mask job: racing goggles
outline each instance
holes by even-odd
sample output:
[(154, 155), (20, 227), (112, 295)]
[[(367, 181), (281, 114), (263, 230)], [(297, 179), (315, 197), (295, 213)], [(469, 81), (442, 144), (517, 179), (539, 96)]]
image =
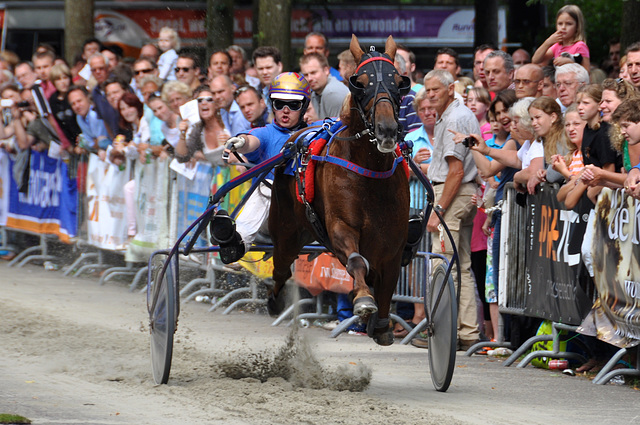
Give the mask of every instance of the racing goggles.
[(273, 108), (278, 111), (283, 110), (286, 106), (292, 111), (300, 111), (303, 106), (303, 100), (290, 100), (276, 99), (272, 99)]

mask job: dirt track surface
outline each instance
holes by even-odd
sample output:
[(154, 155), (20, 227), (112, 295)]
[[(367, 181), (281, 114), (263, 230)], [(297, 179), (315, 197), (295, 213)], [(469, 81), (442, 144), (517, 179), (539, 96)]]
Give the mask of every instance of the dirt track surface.
[(436, 393), (430, 381), (427, 352), (410, 346), (379, 347), (366, 337), (346, 335), (330, 340), (327, 331), (315, 328), (300, 329), (301, 345), (309, 349), (326, 375), (342, 371), (353, 376), (371, 370), (371, 384), (362, 392), (301, 388), (278, 377), (262, 382), (254, 378), (234, 379), (223, 376), (222, 364), (245, 361), (258, 353), (276, 353), (285, 345), (290, 332), (285, 326), (270, 327), (271, 318), (251, 313), (208, 313), (205, 305), (194, 303), (182, 304), (170, 384), (156, 387), (152, 381), (149, 356), (149, 334), (145, 295), (129, 292), (123, 284), (98, 285), (98, 279), (66, 278), (59, 272), (46, 272), (40, 267), (10, 268), (2, 262), (0, 272), (0, 413), (16, 413), (30, 418), (34, 424), (426, 424), (623, 424), (640, 422), (639, 394), (628, 386), (596, 386), (584, 377), (572, 377), (533, 368), (504, 368), (501, 361), (481, 356), (465, 357), (459, 352), (452, 384), (447, 393)]

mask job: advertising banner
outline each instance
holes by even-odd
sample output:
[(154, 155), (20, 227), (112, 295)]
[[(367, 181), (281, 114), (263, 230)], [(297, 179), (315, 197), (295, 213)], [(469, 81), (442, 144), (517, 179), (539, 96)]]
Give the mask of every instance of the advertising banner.
[(579, 278), (579, 273), (582, 269), (581, 262), (581, 246), (589, 211), (566, 210), (557, 199), (557, 189), (545, 183), (535, 195), (527, 197), (527, 231), (529, 235), (526, 256), (526, 300), (524, 312), (527, 316), (538, 317), (566, 324), (578, 325), (587, 314), (592, 303), (587, 294), (585, 281)]
[[(198, 162), (196, 172), (193, 181), (177, 173), (177, 191), (178, 195), (177, 214), (177, 236), (179, 236), (204, 212), (207, 207), (214, 170), (209, 164)], [(194, 246), (198, 248), (209, 246), (207, 238), (207, 232), (204, 232)]]
[(580, 327), (579, 332), (592, 336), (622, 348), (637, 346), (640, 342), (640, 202), (626, 195), (622, 189), (614, 190), (604, 188), (597, 203), (592, 252), (594, 263), (595, 283), (599, 296), (591, 311)]
[(136, 195), (135, 205), (137, 209), (136, 213), (137, 233), (134, 239), (130, 241), (125, 258), (126, 261), (137, 262), (146, 262), (151, 254), (157, 250), (170, 248), (170, 239), (176, 236), (170, 235), (168, 210), (169, 204), (169, 160), (154, 160), (147, 164), (137, 164), (135, 171)]
[(100, 160), (97, 156), (92, 154), (89, 159), (87, 175), (88, 231), (88, 240), (90, 244), (96, 247), (108, 250), (123, 250), (127, 237), (126, 208), (124, 197), (124, 186), (129, 180), (130, 173), (128, 168), (121, 170), (116, 166)]
[(49, 158), (46, 153), (31, 151), (28, 193), (19, 193), (15, 182), (10, 172), (9, 197), (9, 204), (6, 223), (7, 227), (19, 230), (23, 230), (39, 234), (50, 234), (58, 236), (61, 241), (69, 242), (70, 238), (76, 236), (77, 228), (76, 218), (77, 208), (77, 189), (75, 179), (68, 179), (67, 165), (61, 160)]
[(0, 226), (6, 225), (9, 203), (9, 194), (10, 172), (10, 162), (9, 155), (4, 150), (0, 149)]
[[(357, 34), (362, 43), (379, 42), (390, 35), (410, 45), (431, 46), (473, 46), (475, 19), (474, 8), (442, 7), (392, 7), (376, 6), (356, 7), (352, 6), (341, 8), (303, 8), (293, 10), (291, 18), (291, 36), (293, 44), (302, 44), (305, 36), (312, 31), (322, 32), (334, 43), (348, 44), (352, 34)], [(206, 40), (206, 9), (202, 8), (179, 9), (175, 8), (143, 9), (128, 8), (96, 11), (95, 20), (95, 34), (102, 42), (120, 44), (128, 55), (148, 42), (157, 38), (161, 28), (168, 27), (175, 29), (186, 46)], [(234, 41), (245, 46), (251, 46), (254, 29), (251, 9), (235, 9), (234, 14)], [(498, 13), (499, 41), (506, 41), (506, 11), (501, 8)]]
[(308, 261), (308, 255), (301, 255), (295, 262), (295, 272), (293, 277), (297, 284), (305, 288), (314, 296), (326, 290), (337, 293), (349, 293), (353, 288), (353, 280), (339, 260), (330, 254), (323, 253), (312, 261)]

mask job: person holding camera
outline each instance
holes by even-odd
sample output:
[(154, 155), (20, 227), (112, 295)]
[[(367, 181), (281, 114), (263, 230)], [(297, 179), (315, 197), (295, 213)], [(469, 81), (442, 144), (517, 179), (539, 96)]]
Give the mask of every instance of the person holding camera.
[[(16, 104), (16, 108), (12, 108), (16, 113), (13, 120), (16, 139), (16, 143), (21, 150), (30, 149), (40, 152), (46, 151), (49, 147), (51, 142), (61, 143), (56, 131), (49, 121), (39, 114), (35, 108), (32, 90), (27, 89), (23, 89), (21, 93), (22, 101)], [(18, 118), (25, 118), (26, 126), (24, 121)]]
[(431, 105), (436, 109), (437, 117), (434, 132), (432, 159), (427, 175), (433, 184), (436, 199), (434, 211), (428, 219), (427, 230), (432, 232), (432, 239), (437, 247), (433, 250), (450, 258), (453, 253), (449, 240), (442, 232), (438, 215), (442, 217), (451, 231), (459, 256), (461, 271), (461, 286), (459, 297), (458, 341), (460, 350), (466, 350), (479, 341), (479, 330), (477, 316), (475, 281), (470, 272), (471, 262), (471, 238), (476, 208), (470, 199), (476, 192), (476, 183), (477, 169), (468, 147), (454, 143), (452, 130), (467, 134), (480, 134), (480, 126), (475, 116), (462, 102), (455, 98), (454, 80), (450, 73), (444, 70), (433, 70), (426, 75), (424, 89)]

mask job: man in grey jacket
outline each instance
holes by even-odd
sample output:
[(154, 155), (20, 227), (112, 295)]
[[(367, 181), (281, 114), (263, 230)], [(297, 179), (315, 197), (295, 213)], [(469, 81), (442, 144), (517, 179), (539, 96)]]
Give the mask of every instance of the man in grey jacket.
[(327, 117), (338, 117), (344, 100), (349, 92), (348, 88), (334, 77), (330, 75), (330, 68), (326, 57), (317, 53), (310, 53), (303, 56), (300, 60), (300, 64), (301, 72), (309, 83), (312, 90), (311, 100), (318, 119), (323, 119)]

